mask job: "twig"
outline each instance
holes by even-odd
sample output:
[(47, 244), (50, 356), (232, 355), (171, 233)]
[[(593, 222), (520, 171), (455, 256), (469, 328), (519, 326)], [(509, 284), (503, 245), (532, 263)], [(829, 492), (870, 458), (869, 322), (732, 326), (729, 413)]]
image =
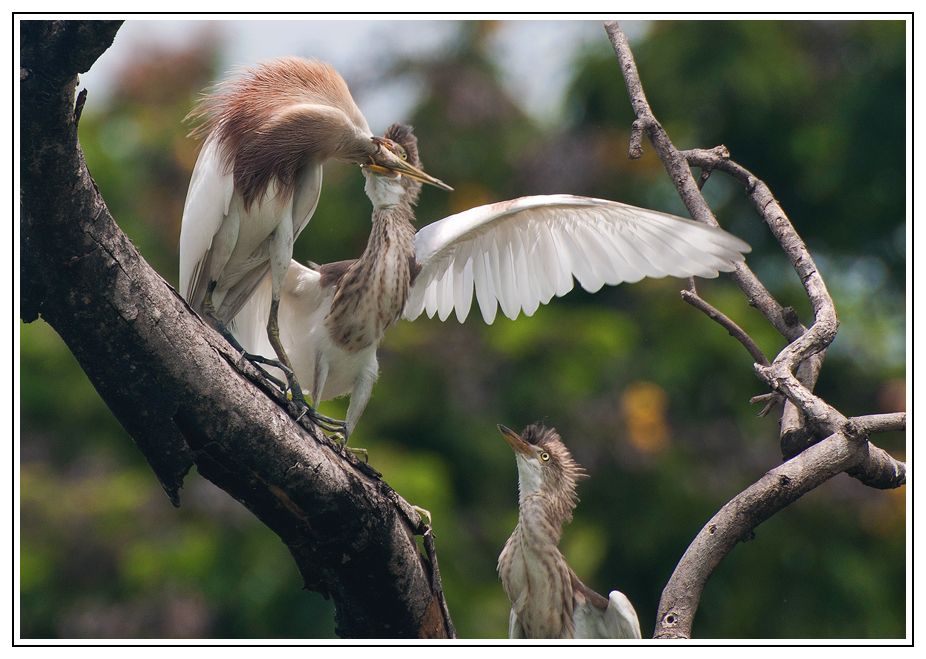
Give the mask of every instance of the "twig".
[(755, 362), (766, 366), (770, 363), (755, 342), (734, 322), (695, 293), (689, 290), (680, 291), (683, 300), (702, 311), (727, 330), (729, 334), (741, 343), (753, 358)]
[(710, 209), (704, 200), (686, 163), (672, 144), (666, 133), (653, 114), (646, 99), (635, 62), (625, 36), (616, 21), (607, 21), (605, 27), (620, 64), (632, 106), (637, 119), (632, 126), (630, 142), (632, 159), (642, 154), (642, 133), (646, 133), (669, 174), (689, 212), (695, 220), (714, 226), (719, 226)]
[(906, 430), (906, 413), (893, 413), (889, 414), (876, 414), (850, 418), (849, 421), (856, 425), (860, 430), (866, 434), (870, 434), (893, 431), (902, 431)]
[(765, 407), (756, 416), (763, 419), (766, 416), (778, 405), (786, 401), (785, 397), (775, 392), (771, 392), (764, 394), (755, 396), (749, 399), (750, 404), (766, 403)]

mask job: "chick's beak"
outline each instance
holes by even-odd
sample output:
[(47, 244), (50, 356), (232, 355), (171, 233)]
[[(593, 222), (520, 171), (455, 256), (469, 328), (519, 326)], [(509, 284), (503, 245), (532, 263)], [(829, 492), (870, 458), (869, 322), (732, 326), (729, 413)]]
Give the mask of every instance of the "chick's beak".
[(429, 184), (447, 191), (453, 191), (452, 187), (433, 177), (411, 165), (396, 154), (392, 149), (392, 141), (385, 138), (373, 137), (372, 140), (380, 146), (379, 152), (373, 157), (373, 162), (362, 167), (377, 173), (388, 175), (392, 173), (399, 174)]
[(533, 452), (532, 452), (529, 444), (513, 431), (501, 424), (498, 424), (498, 428), (511, 447), (516, 453), (520, 453), (526, 457), (533, 457)]

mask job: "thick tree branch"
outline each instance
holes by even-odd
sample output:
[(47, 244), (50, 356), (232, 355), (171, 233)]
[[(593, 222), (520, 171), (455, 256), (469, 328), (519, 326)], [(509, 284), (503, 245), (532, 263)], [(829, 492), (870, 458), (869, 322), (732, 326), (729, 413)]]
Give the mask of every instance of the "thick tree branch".
[[(826, 349), (838, 330), (835, 306), (802, 240), (765, 184), (731, 160), (725, 147), (678, 153), (653, 115), (645, 97), (633, 57), (626, 40), (616, 21), (605, 25), (619, 61), (636, 116), (630, 139), (631, 159), (642, 154), (642, 135), (645, 131), (693, 218), (716, 226), (716, 222), (700, 192), (711, 171), (718, 168), (741, 181), (754, 204), (793, 265), (813, 306), (814, 322), (808, 330), (798, 320), (792, 308), (781, 307), (744, 263), (731, 275), (750, 301), (789, 342), (771, 364), (741, 329), (691, 291), (682, 291), (683, 297), (725, 327), (754, 356), (756, 374), (768, 384), (773, 393), (787, 398), (781, 428), (783, 454), (790, 459), (733, 499), (709, 522), (689, 547), (662, 593), (655, 633), (655, 637), (688, 638), (703, 587), (717, 565), (739, 541), (749, 540), (754, 527), (810, 490), (843, 471), (872, 487), (893, 488), (905, 484), (905, 465), (869, 443), (867, 435), (875, 429), (900, 425), (898, 418), (850, 420), (812, 393)], [(688, 165), (701, 167), (701, 177), (696, 183)], [(813, 431), (826, 439), (814, 445)]]
[(429, 561), (421, 555), (413, 536), (428, 531), (415, 511), (370, 469), (310, 425), (297, 425), (281, 405), (286, 405), (246, 362), (239, 369), (237, 353), (195, 315), (174, 290), (149, 266), (113, 221), (88, 171), (78, 142), (74, 95), (77, 73), (86, 70), (111, 42), (119, 24), (100, 22), (24, 22), (22, 26), (21, 318), (28, 323), (41, 316), (61, 335), (106, 403), (135, 440), (175, 504), (183, 478), (190, 466), (234, 496), (280, 536), (292, 553), (308, 587), (336, 600), (336, 632), (349, 637), (448, 637), (453, 631), (436, 575), (436, 560)]

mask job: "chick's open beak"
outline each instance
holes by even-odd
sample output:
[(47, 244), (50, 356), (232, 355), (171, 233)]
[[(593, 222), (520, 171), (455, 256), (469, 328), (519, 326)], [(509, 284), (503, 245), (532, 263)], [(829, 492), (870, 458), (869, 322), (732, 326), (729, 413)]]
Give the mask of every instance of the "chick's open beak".
[(411, 165), (394, 152), (395, 144), (389, 139), (377, 137), (371, 139), (381, 147), (379, 151), (373, 158), (373, 162), (362, 166), (369, 170), (381, 174), (389, 175), (391, 173), (399, 174), (429, 184), (447, 191), (453, 191), (452, 187), (433, 177)]
[(523, 454), (526, 457), (533, 457), (533, 453), (529, 444), (516, 433), (508, 428), (501, 424), (498, 424), (498, 428), (509, 444), (515, 452)]

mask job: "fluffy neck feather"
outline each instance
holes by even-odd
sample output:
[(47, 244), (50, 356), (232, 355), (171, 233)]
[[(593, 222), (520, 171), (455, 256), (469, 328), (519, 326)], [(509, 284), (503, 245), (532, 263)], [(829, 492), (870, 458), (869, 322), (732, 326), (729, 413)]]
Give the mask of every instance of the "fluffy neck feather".
[(562, 521), (548, 497), (544, 493), (536, 492), (521, 496), (519, 507), (519, 522), (500, 555), (498, 570), (504, 588), (512, 604), (512, 609), (523, 627), (528, 638), (573, 638), (575, 629), (572, 617), (574, 600), (570, 569), (558, 548), (558, 543), (562, 533)]
[(414, 228), (411, 222), (413, 212), (405, 197), (401, 181), (367, 174), (367, 192), (374, 204), (373, 225), (367, 246), (363, 254), (349, 269), (339, 283), (330, 311), (325, 321), (333, 341), (344, 350), (353, 353), (379, 343), (386, 329), (398, 319), (407, 301), (414, 270)]

